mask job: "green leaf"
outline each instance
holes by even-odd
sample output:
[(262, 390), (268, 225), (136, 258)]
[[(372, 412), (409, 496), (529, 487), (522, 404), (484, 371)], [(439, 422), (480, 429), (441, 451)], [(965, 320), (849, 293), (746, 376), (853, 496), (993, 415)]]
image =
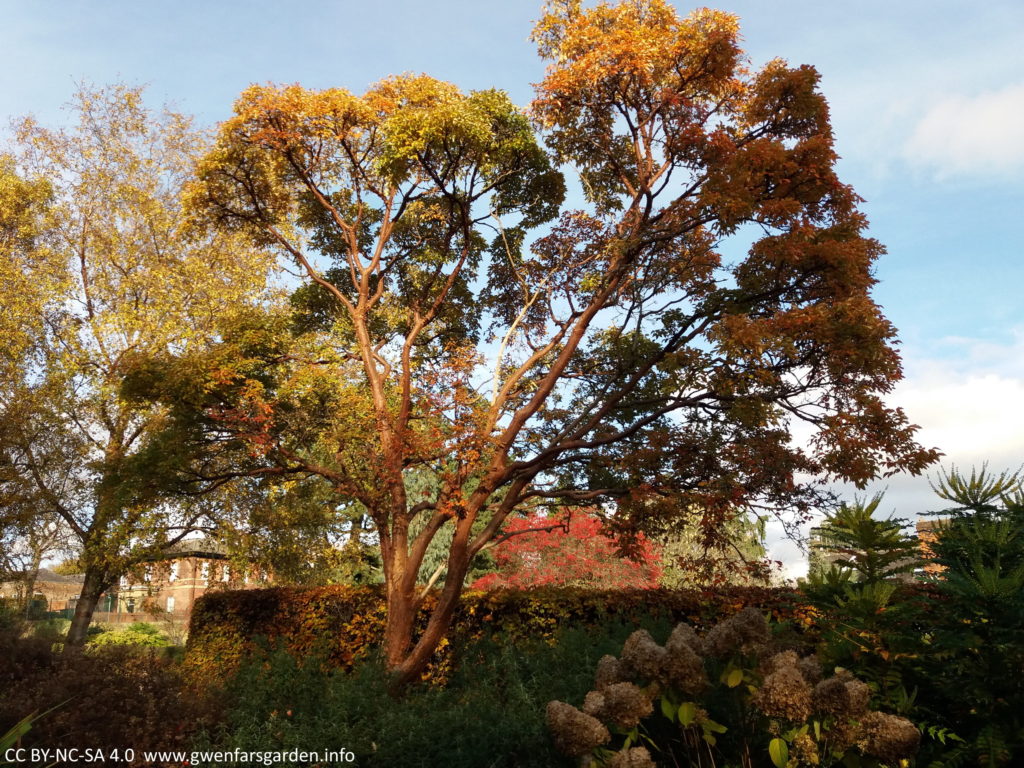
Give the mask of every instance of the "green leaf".
[(743, 671), (738, 668), (734, 668), (729, 672), (724, 681), (729, 688), (736, 688), (743, 680)]
[(693, 702), (685, 702), (679, 705), (677, 714), (680, 724), (685, 727), (691, 725), (695, 720), (697, 712), (697, 705)]
[(702, 724), (702, 727), (707, 731), (712, 731), (718, 733), (726, 733), (728, 729), (723, 725), (709, 719)]
[(815, 720), (813, 723), (815, 738), (817, 741), (821, 741), (821, 725), (819, 721)]
[(664, 716), (671, 721), (675, 719), (678, 711), (678, 708), (670, 701), (666, 697), (661, 697), (661, 711)]
[(774, 765), (778, 768), (786, 768), (788, 761), (788, 746), (784, 740), (780, 738), (773, 738), (769, 745), (769, 755)]

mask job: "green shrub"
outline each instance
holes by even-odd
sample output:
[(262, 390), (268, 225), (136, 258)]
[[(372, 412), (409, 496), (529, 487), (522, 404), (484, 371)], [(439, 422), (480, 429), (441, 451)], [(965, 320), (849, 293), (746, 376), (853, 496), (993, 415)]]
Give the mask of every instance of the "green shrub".
[(954, 470), (942, 476), (935, 486), (938, 495), (953, 506), (937, 513), (944, 518), (930, 547), (942, 571), (923, 578), (923, 583), (898, 585), (886, 580), (843, 581), (825, 574), (807, 586), (807, 598), (823, 611), (819, 655), (830, 663), (850, 668), (871, 685), (874, 703), (912, 718), (926, 736), (918, 761), (924, 767), (974, 765), (990, 767), (1020, 765), (1024, 759), (1024, 550), (1024, 498), (1019, 477), (1009, 473), (994, 475), (983, 469), (967, 477)]
[(152, 624), (141, 622), (135, 622), (122, 629), (108, 630), (92, 636), (87, 640), (87, 645), (94, 648), (108, 646), (128, 646), (167, 647), (171, 645), (170, 639)]
[[(397, 700), (387, 695), (387, 674), (375, 658), (357, 663), (349, 673), (314, 657), (298, 658), (281, 650), (255, 654), (241, 666), (222, 698), (230, 703), (225, 728), (207, 735), (200, 746), (206, 748), (275, 751), (295, 748), (350, 749), (356, 754), (358, 765), (370, 768), (402, 767), (447, 768), (555, 768), (574, 764), (554, 750), (543, 720), (543, 706), (551, 697), (581, 698), (591, 684), (593, 666), (601, 656), (621, 646), (635, 626), (612, 622), (600, 628), (567, 628), (546, 639), (522, 640), (513, 644), (493, 638), (472, 641), (460, 650), (459, 664), (445, 685), (415, 685)], [(644, 624), (656, 632), (668, 631), (668, 621), (650, 620)]]
[(32, 632), (34, 636), (54, 642), (63, 642), (71, 625), (71, 620), (60, 618), (49, 618), (41, 620), (32, 623)]

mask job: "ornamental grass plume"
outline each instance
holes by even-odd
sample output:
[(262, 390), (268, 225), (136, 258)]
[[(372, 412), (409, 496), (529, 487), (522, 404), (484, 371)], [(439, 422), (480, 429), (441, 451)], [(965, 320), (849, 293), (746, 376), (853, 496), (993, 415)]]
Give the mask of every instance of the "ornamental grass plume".
[(812, 712), (812, 690), (796, 665), (796, 655), (790, 652), (775, 655), (771, 662), (773, 670), (764, 679), (760, 688), (752, 697), (753, 706), (767, 716), (797, 722), (806, 720)]
[(920, 732), (910, 721), (902, 717), (879, 712), (870, 712), (862, 719), (863, 736), (859, 744), (864, 752), (890, 763), (896, 763), (905, 758), (910, 758), (917, 752), (920, 741)]
[(594, 717), (578, 710), (572, 705), (558, 701), (550, 701), (546, 709), (546, 721), (558, 751), (570, 756), (580, 757), (589, 753), (596, 747), (609, 741), (611, 737), (607, 727)]
[(634, 747), (627, 750), (622, 750), (613, 755), (605, 765), (608, 768), (657, 768), (648, 750), (643, 747)]
[(667, 655), (666, 649), (658, 645), (647, 631), (642, 629), (634, 632), (627, 638), (622, 650), (621, 661), (626, 666), (626, 671), (631, 672), (636, 676), (650, 680), (658, 679), (661, 675)]

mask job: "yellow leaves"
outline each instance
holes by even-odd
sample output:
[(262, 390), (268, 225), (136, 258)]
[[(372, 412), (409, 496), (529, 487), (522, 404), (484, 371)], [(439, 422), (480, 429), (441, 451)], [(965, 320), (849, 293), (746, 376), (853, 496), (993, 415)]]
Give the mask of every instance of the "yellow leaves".
[(584, 85), (602, 90), (608, 85), (628, 80), (631, 87), (647, 88), (682, 84), (695, 74), (722, 79), (730, 76), (740, 54), (738, 43), (738, 18), (732, 14), (706, 9), (696, 11), (684, 19), (679, 19), (671, 5), (659, 0), (611, 5), (604, 3), (582, 12), (578, 3), (549, 5), (548, 10), (536, 25), (533, 37), (538, 43), (542, 57), (553, 60), (541, 91), (571, 95)]
[(3, 311), (0, 315), (0, 338), (4, 339), (3, 349), (0, 353), (0, 377), (9, 380), (15, 378), (14, 369), (24, 364), (24, 359), (30, 349), (41, 341), (46, 310), (52, 309), (66, 285), (67, 277), (66, 269), (47, 242), (46, 217), (52, 196), (51, 185), (44, 179), (24, 179), (16, 172), (14, 158), (0, 154), (0, 294), (3, 298)]
[(376, 117), (365, 101), (343, 89), (309, 90), (297, 84), (283, 86), (251, 86), (241, 94), (235, 105), (235, 116), (222, 125), (222, 136), (230, 135), (236, 140), (270, 149), (285, 151), (308, 147), (312, 139), (339, 139), (349, 137), (355, 130), (372, 126)]

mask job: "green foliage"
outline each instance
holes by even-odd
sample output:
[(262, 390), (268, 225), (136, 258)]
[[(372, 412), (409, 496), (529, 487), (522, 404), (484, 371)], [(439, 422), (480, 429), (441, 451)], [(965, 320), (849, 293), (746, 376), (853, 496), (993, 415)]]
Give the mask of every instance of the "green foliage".
[(660, 580), (662, 586), (670, 588), (697, 588), (723, 584), (742, 585), (767, 585), (770, 573), (766, 558), (764, 522), (739, 510), (715, 527), (712, 534), (702, 522), (700, 511), (694, 510), (687, 515), (680, 515), (680, 520), (664, 533), (652, 539), (660, 547), (663, 570)]
[(145, 622), (135, 622), (122, 629), (116, 629), (103, 632), (91, 636), (87, 642), (88, 646), (96, 648), (107, 646), (130, 646), (167, 647), (171, 645), (171, 640), (155, 626)]
[(34, 636), (56, 642), (62, 642), (66, 636), (71, 623), (70, 620), (62, 618), (50, 618), (34, 622), (32, 626), (32, 631)]
[(2, 758), (9, 748), (19, 745), (23, 737), (31, 728), (31, 724), (36, 718), (36, 714), (30, 714), (14, 725), (5, 733), (0, 736), (0, 760), (3, 760), (0, 765), (13, 765)]
[[(918, 564), (917, 542), (904, 531), (906, 520), (890, 518), (881, 520), (874, 517), (884, 495), (878, 493), (868, 501), (858, 500), (851, 504), (844, 504), (836, 511), (828, 515), (819, 529), (820, 540), (813, 545), (817, 550), (830, 556), (831, 563), (836, 569), (850, 571), (853, 581), (864, 584), (875, 584), (898, 575), (913, 572)], [(811, 579), (818, 574), (812, 571)]]
[(1024, 757), (1024, 614), (1024, 510), (1020, 504), (1021, 482), (1016, 473), (989, 474), (985, 468), (966, 477), (954, 469), (943, 475), (936, 487), (937, 493), (955, 506), (944, 511), (950, 516), (937, 527), (937, 538), (931, 545), (937, 563), (946, 568), (932, 579), (937, 598), (920, 620), (929, 627), (921, 654), (911, 669), (919, 690), (918, 703), (933, 721), (953, 729), (964, 741), (953, 753), (964, 755), (970, 763), (989, 767), (1017, 765)]
[[(896, 709), (896, 701), (908, 695), (901, 679), (892, 677), (892, 660), (902, 654), (913, 654), (918, 641), (914, 631), (905, 627), (908, 619), (905, 607), (914, 592), (907, 579), (897, 578), (913, 571), (919, 563), (917, 542), (904, 532), (905, 521), (899, 518), (878, 519), (874, 517), (882, 500), (881, 493), (866, 501), (858, 500), (827, 516), (812, 547), (820, 561), (809, 572), (805, 592), (813, 604), (828, 617), (822, 622), (823, 658), (830, 664), (854, 669), (878, 691), (878, 700), (888, 707)], [(825, 560), (830, 560), (828, 571), (822, 566)]]
[[(469, 643), (460, 650), (462, 661), (445, 686), (416, 686), (396, 700), (387, 693), (387, 674), (375, 657), (356, 663), (348, 673), (312, 656), (297, 656), (281, 651), (256, 656), (243, 664), (229, 683), (224, 699), (231, 702), (224, 727), (205, 736), (200, 748), (270, 750), (317, 745), (319, 749), (350, 749), (356, 753), (358, 765), (373, 768), (394, 766), (468, 768), (543, 768), (570, 767), (572, 762), (555, 752), (543, 720), (543, 704), (552, 697), (575, 699), (582, 697), (592, 684), (593, 667), (599, 658), (618, 649), (635, 626), (611, 621), (598, 627), (564, 628), (548, 639), (523, 638), (514, 643), (488, 638)], [(650, 619), (642, 623), (652, 632), (666, 632), (670, 622)]]

